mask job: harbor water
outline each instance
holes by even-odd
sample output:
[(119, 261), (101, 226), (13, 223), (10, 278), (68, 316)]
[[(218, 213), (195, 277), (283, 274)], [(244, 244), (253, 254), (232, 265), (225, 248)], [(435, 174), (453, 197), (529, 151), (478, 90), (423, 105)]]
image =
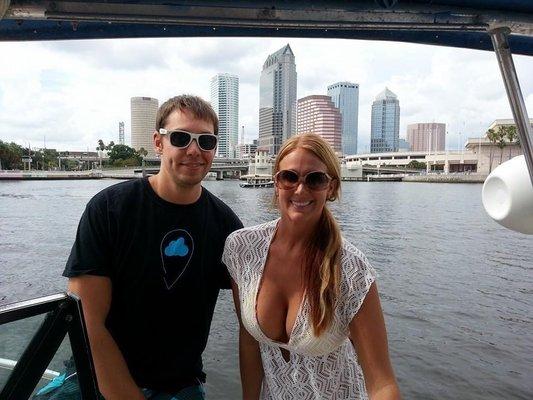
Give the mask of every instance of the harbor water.
[[(365, 253), (378, 272), (378, 284), (387, 325), (391, 357), (403, 396), (408, 399), (533, 399), (533, 237), (507, 231), (488, 218), (481, 205), (481, 184), (385, 183), (348, 182), (343, 184), (341, 200), (331, 205), (345, 237)], [(88, 200), (101, 189), (118, 182), (114, 180), (88, 181), (24, 181), (0, 182), (0, 305), (63, 291), (67, 283), (61, 274), (73, 242), (79, 218)], [(219, 299), (204, 360), (208, 380), (207, 391), (209, 399), (240, 399), (237, 345), (237, 324), (230, 293), (224, 290)], [(246, 226), (264, 222), (277, 217), (277, 211), (271, 208), (272, 189), (241, 189), (236, 181), (206, 181), (204, 185), (234, 209)], [(15, 358), (20, 354), (38, 320), (31, 326), (26, 323), (12, 323), (0, 327), (0, 357)], [(58, 360), (50, 367), (61, 368)]]

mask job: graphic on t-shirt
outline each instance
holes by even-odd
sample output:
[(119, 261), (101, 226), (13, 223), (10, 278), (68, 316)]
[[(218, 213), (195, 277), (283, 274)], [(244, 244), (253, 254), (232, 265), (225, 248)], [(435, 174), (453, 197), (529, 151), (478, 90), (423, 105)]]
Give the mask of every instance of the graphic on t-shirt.
[(194, 241), (191, 235), (186, 231), (182, 229), (178, 229), (169, 232), (165, 235), (161, 243), (160, 249), (163, 272), (163, 279), (168, 290), (172, 288), (183, 274), (187, 268), (191, 260), (194, 250)]
[(183, 257), (187, 255), (189, 251), (189, 247), (185, 244), (185, 240), (182, 236), (176, 240), (171, 242), (170, 243), (165, 249), (164, 252), (167, 257), (178, 256)]

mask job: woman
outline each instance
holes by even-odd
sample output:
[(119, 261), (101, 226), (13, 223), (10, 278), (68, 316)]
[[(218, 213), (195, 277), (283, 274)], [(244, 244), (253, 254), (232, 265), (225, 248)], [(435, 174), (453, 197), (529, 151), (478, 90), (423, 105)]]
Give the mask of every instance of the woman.
[(337, 199), (340, 189), (340, 173), (338, 160), (330, 146), (319, 136), (312, 134), (294, 136), (282, 146), (275, 163), (275, 201), (281, 213), (280, 219), (234, 232), (227, 238), (223, 259), (232, 277), (235, 304), (240, 323), (240, 367), (244, 399), (366, 399), (398, 399), (400, 395), (389, 359), (386, 332), (375, 281), (375, 272), (361, 252), (342, 238), (336, 222), (325, 202)]

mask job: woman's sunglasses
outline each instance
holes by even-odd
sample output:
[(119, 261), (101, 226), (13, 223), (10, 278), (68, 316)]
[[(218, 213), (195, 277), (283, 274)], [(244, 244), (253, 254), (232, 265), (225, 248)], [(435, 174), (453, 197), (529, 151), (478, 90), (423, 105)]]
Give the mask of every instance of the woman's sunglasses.
[(203, 133), (197, 134), (182, 130), (175, 130), (169, 131), (163, 128), (158, 130), (161, 135), (168, 135), (172, 145), (179, 148), (185, 148), (189, 146), (193, 140), (195, 140), (199, 148), (204, 151), (210, 151), (216, 148), (218, 138), (215, 134), (207, 133)]
[(310, 172), (303, 176), (301, 176), (294, 171), (290, 170), (281, 170), (275, 174), (274, 179), (277, 187), (284, 190), (296, 189), (301, 181), (309, 190), (316, 191), (321, 191), (327, 189), (330, 182), (333, 178), (326, 173), (321, 171), (316, 171)]

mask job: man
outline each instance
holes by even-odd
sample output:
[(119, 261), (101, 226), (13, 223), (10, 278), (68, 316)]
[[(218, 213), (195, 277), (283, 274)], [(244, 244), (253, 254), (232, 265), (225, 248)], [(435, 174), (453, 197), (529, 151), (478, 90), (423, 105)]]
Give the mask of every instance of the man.
[(205, 347), (219, 288), (230, 288), (229, 277), (221, 259), (225, 239), (229, 233), (242, 227), (242, 223), (229, 207), (201, 186), (201, 182), (210, 169), (217, 143), (218, 119), (210, 105), (198, 97), (184, 95), (172, 98), (163, 104), (158, 111), (153, 143), (161, 159), (160, 173), (147, 179), (132, 180), (109, 187), (98, 194), (89, 202), (81, 219), (75, 242), (64, 272), (69, 279), (68, 290), (79, 295), (82, 301), (100, 392), (108, 400), (118, 399), (171, 398), (204, 399), (202, 384), (205, 380), (201, 356)]

